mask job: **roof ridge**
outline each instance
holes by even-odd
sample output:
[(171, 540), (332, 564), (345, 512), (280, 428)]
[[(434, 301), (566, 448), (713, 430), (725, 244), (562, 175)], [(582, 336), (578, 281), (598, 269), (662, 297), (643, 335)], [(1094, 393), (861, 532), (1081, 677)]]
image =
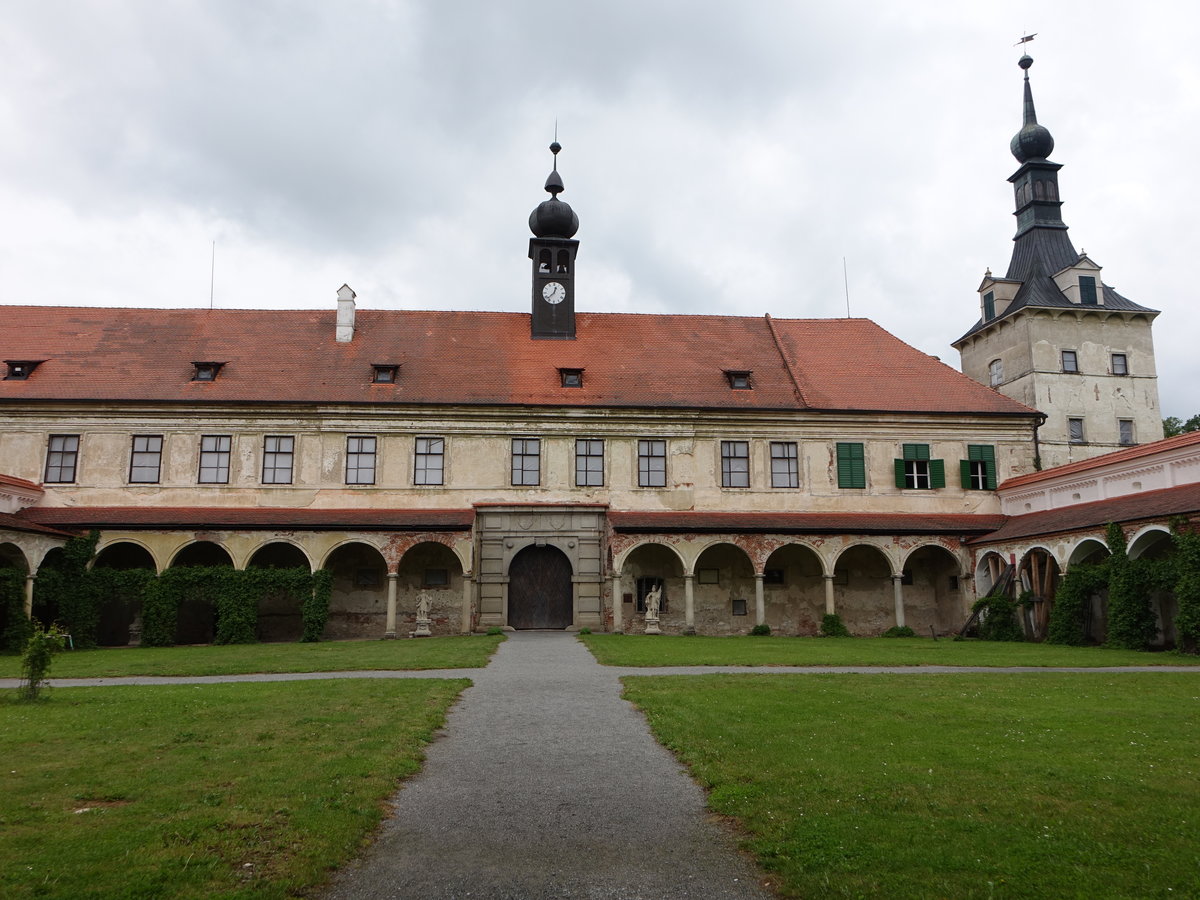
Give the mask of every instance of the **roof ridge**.
[(779, 336), (775, 328), (771, 314), (767, 313), (764, 316), (775, 347), (792, 384), (798, 402), (805, 408), (811, 407), (800, 386), (798, 378), (792, 367), (788, 358), (781, 345)]

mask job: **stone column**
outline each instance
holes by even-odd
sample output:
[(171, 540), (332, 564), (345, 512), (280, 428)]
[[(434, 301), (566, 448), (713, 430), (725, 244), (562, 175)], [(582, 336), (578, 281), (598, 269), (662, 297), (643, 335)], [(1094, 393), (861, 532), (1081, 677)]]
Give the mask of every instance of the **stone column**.
[(474, 596), (474, 579), (470, 573), (464, 573), (463, 580), (463, 591), (460, 630), (460, 634), (469, 634), (472, 629), (472, 619)]
[(904, 627), (905, 621), (903, 598), (902, 581), (903, 575), (893, 575), (894, 597), (895, 615), (897, 627)]
[(835, 604), (834, 575), (824, 575), (825, 595), (825, 611), (827, 615), (831, 615), (835, 614)]
[(619, 573), (615, 573), (611, 576), (612, 592), (613, 622), (612, 627), (614, 632), (619, 633), (623, 632), (623, 597), (621, 591), (621, 578)]
[(31, 619), (32, 617), (35, 576), (36, 575), (30, 574), (25, 578), (24, 595), (24, 609), (26, 618)]
[(695, 574), (688, 573), (684, 575), (685, 599), (685, 621), (684, 634), (695, 634), (694, 582)]
[(764, 573), (755, 573), (755, 609), (756, 625), (761, 625), (765, 624)]
[(387, 572), (387, 601), (386, 612), (385, 639), (396, 639), (397, 591), (398, 573)]

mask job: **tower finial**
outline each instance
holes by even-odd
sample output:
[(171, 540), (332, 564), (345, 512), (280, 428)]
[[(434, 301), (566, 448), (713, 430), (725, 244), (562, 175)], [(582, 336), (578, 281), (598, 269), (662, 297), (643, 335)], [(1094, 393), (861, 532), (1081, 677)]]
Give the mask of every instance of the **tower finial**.
[(578, 218), (569, 205), (558, 199), (558, 194), (565, 190), (563, 181), (557, 170), (557, 156), (562, 148), (557, 139), (557, 121), (555, 127), (555, 139), (549, 147), (554, 159), (552, 171), (547, 178), (544, 188), (551, 195), (551, 199), (540, 204), (531, 215), (529, 225), (536, 237), (553, 236), (571, 239), (579, 227)]
[[(1029, 70), (1034, 60), (1026, 53), (1018, 60), (1018, 65), (1024, 72), (1023, 124), (1021, 129), (1012, 139), (1010, 146), (1011, 151), (1018, 161), (1023, 163), (1030, 159), (1046, 159), (1054, 148), (1053, 138), (1048, 129), (1038, 123), (1032, 93), (1029, 76)], [(1024, 43), (1025, 39), (1018, 43)]]

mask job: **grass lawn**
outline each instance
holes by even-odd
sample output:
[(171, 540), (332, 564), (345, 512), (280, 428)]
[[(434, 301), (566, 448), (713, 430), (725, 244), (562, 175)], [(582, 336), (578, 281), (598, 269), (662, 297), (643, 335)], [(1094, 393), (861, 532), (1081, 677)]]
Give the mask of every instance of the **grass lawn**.
[(1174, 653), (1146, 653), (1090, 647), (1070, 647), (1039, 644), (920, 638), (811, 638), (747, 636), (712, 637), (704, 636), (591, 634), (579, 637), (603, 665), (644, 667), (697, 665), (798, 666), (853, 665), (1052, 666), (1200, 665), (1200, 657)]
[[(65, 651), (55, 656), (50, 677), (113, 677), (127, 675), (220, 675), (227, 674), (461, 668), (484, 667), (504, 636), (468, 635), (417, 639), (299, 643), (269, 643), (242, 645), (169, 647), (165, 648), (109, 648), (87, 651)], [(0, 656), (0, 677), (20, 677), (20, 657), (12, 654)]]
[(773, 875), (784, 896), (924, 898), (1200, 897), (1200, 679), (1189, 673), (1081, 674), (1034, 673), (1015, 675), (722, 675), (624, 678), (627, 696), (645, 711), (655, 735), (681, 758), (710, 793), (709, 807), (743, 825), (745, 845)]
[(467, 680), (337, 681), (270, 684), (52, 689), (48, 701), (19, 705), (8, 691), (0, 696), (0, 891), (4, 898), (283, 898), (322, 882), (330, 869), (356, 855), (379, 821), (398, 780), (417, 771), (424, 747)]

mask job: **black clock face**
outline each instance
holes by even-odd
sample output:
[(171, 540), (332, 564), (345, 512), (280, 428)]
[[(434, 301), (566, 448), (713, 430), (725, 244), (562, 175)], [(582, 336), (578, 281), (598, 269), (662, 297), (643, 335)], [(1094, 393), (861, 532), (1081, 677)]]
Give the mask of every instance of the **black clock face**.
[(562, 302), (566, 297), (566, 289), (560, 282), (549, 282), (543, 287), (542, 292), (543, 299), (548, 303), (552, 305), (556, 305)]

